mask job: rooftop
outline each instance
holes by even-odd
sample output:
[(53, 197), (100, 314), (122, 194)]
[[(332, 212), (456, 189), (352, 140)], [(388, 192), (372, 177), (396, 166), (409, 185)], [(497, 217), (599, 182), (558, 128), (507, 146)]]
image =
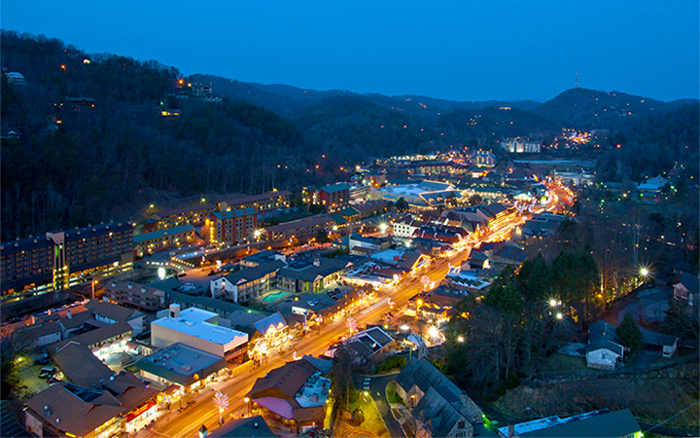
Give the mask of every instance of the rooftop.
[(229, 210), (221, 212), (214, 212), (213, 214), (216, 218), (221, 219), (226, 219), (256, 214), (256, 210), (252, 206), (247, 208), (233, 210)]
[(133, 235), (133, 239), (134, 243), (139, 243), (150, 240), (184, 233), (194, 232), (195, 228), (190, 224), (169, 228), (159, 230), (151, 232)]
[[(514, 434), (523, 438), (540, 438), (570, 437), (574, 438), (581, 437), (596, 438), (630, 436), (642, 430), (632, 415), (630, 410), (626, 409), (612, 412), (608, 409), (604, 409), (561, 419), (557, 416), (548, 417), (515, 425)], [(498, 429), (502, 434), (507, 435), (508, 426)]]
[(254, 437), (261, 438), (268, 438), (277, 437), (264, 420), (262, 416), (256, 416), (248, 418), (244, 418), (227, 423), (207, 433), (207, 437), (218, 438), (250, 438)]
[(177, 383), (184, 386), (188, 386), (196, 381), (195, 374), (199, 379), (203, 379), (212, 374), (226, 367), (226, 361), (222, 358), (195, 348), (179, 343), (175, 343), (139, 360), (134, 365), (140, 369), (163, 378), (171, 382)]
[(350, 185), (343, 183), (338, 183), (326, 186), (320, 188), (320, 190), (324, 191), (327, 193), (334, 193), (350, 189)]
[(85, 436), (103, 424), (115, 417), (123, 415), (145, 403), (150, 399), (156, 396), (157, 390), (148, 388), (131, 373), (121, 372), (98, 388), (90, 389), (67, 383), (55, 384), (28, 399), (26, 403), (33, 415), (60, 430), (79, 436)]
[(214, 324), (208, 321), (219, 317), (216, 313), (211, 312), (193, 307), (181, 311), (179, 317), (172, 319), (169, 315), (152, 322), (151, 325), (158, 325), (178, 332), (185, 333), (203, 340), (225, 346), (233, 342), (247, 342), (248, 338), (247, 334), (242, 332)]

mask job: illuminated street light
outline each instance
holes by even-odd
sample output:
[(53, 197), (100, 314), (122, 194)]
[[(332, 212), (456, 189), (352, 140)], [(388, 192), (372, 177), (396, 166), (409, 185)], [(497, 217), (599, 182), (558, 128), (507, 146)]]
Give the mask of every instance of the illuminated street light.
[(557, 300), (555, 299), (550, 299), (549, 302), (550, 307), (556, 307), (557, 305)]
[(428, 333), (431, 338), (437, 338), (439, 333), (437, 327), (433, 326), (432, 326), (428, 329)]
[(388, 226), (386, 223), (380, 223), (379, 228), (382, 233), (386, 233)]
[(648, 269), (643, 267), (644, 268), (641, 268), (639, 272), (642, 277), (647, 277), (649, 275), (649, 271)]
[(404, 324), (400, 326), (400, 330), (404, 331), (408, 331), (410, 328), (409, 326)]
[(459, 337), (458, 335), (457, 342), (462, 343), (464, 343), (465, 340), (463, 336), (460, 335)]
[(563, 314), (560, 312), (559, 311), (556, 315), (556, 317), (558, 320), (562, 320), (563, 318)]

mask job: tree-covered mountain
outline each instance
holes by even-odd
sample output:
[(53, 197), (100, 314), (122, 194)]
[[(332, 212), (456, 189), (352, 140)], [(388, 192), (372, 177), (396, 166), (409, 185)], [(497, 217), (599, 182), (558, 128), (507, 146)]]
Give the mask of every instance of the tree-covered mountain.
[[(569, 90), (542, 105), (532, 101), (504, 102), (456, 102), (420, 96), (392, 96), (353, 93), (346, 90), (316, 91), (281, 85), (262, 85), (197, 74), (186, 78), (174, 67), (110, 54), (88, 54), (59, 40), (2, 31), (2, 116), (0, 125), (2, 154), (1, 198), (2, 240), (109, 220), (128, 220), (146, 204), (203, 193), (244, 192), (254, 194), (275, 188), (297, 190), (305, 185), (327, 183), (346, 178), (356, 163), (371, 158), (464, 147), (494, 148), (505, 137), (551, 138), (565, 128), (588, 129), (592, 127), (611, 130), (601, 173), (618, 168), (607, 178), (622, 179), (652, 173), (679, 160), (697, 160), (697, 99), (687, 107), (633, 96), (579, 89)], [(210, 84), (223, 101), (209, 101), (196, 94), (197, 83)], [(616, 116), (593, 116), (601, 104)], [(18, 82), (9, 72), (22, 73), (25, 83)], [(623, 108), (634, 115), (619, 116)], [(697, 165), (685, 167), (697, 173)]]

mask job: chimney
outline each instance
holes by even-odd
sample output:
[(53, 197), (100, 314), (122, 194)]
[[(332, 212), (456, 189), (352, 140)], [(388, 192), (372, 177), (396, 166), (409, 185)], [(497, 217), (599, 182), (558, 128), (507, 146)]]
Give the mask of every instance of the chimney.
[(69, 310), (68, 309), (66, 316), (67, 314), (68, 319), (72, 319), (72, 312)]
[(33, 315), (31, 315), (29, 319), (30, 324), (32, 325), (36, 323), (36, 317)]
[(314, 258), (313, 265), (317, 267), (319, 267), (321, 263), (320, 262), (320, 258), (317, 254)]
[(172, 304), (169, 306), (170, 310), (170, 318), (178, 318), (180, 315), (180, 308), (181, 308), (180, 304)]
[(513, 424), (509, 424), (508, 426), (507, 433), (507, 437), (510, 438), (514, 437), (514, 426)]

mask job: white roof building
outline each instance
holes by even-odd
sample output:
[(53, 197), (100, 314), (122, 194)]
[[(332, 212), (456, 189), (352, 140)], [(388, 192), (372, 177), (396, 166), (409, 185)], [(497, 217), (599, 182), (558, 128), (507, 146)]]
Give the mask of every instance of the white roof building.
[(244, 348), (248, 341), (249, 334), (218, 325), (218, 314), (193, 307), (180, 311), (180, 304), (171, 304), (168, 315), (151, 323), (151, 342), (154, 347), (162, 348), (178, 342), (224, 358), (229, 359), (243, 352)]

